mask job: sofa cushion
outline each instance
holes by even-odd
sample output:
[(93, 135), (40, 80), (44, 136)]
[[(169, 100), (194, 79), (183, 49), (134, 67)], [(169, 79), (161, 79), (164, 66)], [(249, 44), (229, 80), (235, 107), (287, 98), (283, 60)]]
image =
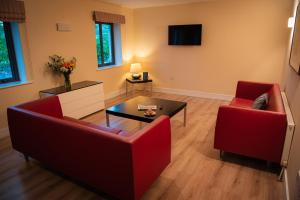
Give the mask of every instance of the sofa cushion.
[(231, 106), (240, 107), (247, 108), (251, 108), (252, 106), (253, 101), (248, 99), (238, 98), (233, 98), (233, 99), (230, 104)]
[(263, 93), (263, 94), (256, 98), (253, 103), (252, 106), (252, 108), (257, 109), (264, 110), (268, 107), (269, 99), (268, 101), (269, 97), (268, 93)]
[(69, 121), (81, 124), (87, 126), (98, 129), (99, 130), (100, 130), (116, 134), (118, 134), (122, 131), (120, 129), (114, 128), (106, 127), (99, 125), (98, 125), (84, 121), (73, 118), (72, 117), (64, 116), (63, 119)]

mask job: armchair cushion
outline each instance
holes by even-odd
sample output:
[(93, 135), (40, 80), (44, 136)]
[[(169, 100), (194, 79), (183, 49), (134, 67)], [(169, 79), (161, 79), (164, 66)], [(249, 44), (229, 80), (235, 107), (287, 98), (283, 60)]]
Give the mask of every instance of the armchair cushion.
[(252, 108), (256, 109), (265, 110), (268, 106), (268, 93), (263, 93), (263, 94), (256, 98), (253, 103), (252, 106)]

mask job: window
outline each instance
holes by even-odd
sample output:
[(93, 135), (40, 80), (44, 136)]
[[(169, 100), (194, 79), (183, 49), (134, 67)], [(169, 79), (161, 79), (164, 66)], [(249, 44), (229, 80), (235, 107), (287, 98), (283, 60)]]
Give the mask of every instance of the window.
[(12, 33), (11, 24), (7, 22), (4, 22), (0, 21), (0, 83), (5, 83), (18, 81), (20, 80), (15, 52)]
[(98, 67), (103, 67), (116, 64), (115, 63), (115, 57), (114, 38), (114, 25), (110, 23), (104, 23), (98, 22), (95, 24), (96, 32), (96, 39), (97, 51)]

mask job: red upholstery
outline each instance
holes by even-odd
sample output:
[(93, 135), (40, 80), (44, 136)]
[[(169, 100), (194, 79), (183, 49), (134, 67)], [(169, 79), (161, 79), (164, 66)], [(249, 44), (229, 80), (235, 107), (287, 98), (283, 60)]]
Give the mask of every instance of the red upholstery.
[[(170, 154), (171, 156), (171, 134), (162, 134), (170, 129), (170, 124), (168, 120), (161, 121), (155, 120), (157, 121), (152, 122), (152, 126), (148, 126), (138, 132), (129, 140), (132, 144), (132, 153), (134, 158), (133, 160), (134, 176), (133, 174), (134, 180), (135, 196), (138, 197), (142, 196), (142, 192), (148, 189), (151, 184), (160, 174), (164, 167), (170, 163), (171, 159)], [(148, 166), (152, 166), (151, 173), (149, 171)], [(154, 162), (157, 165), (153, 165)]]
[(31, 102), (22, 104), (23, 105), (18, 105), (17, 107), (27, 110), (40, 113), (41, 114), (47, 115), (58, 118), (62, 118), (63, 116), (62, 109), (59, 100), (60, 99), (56, 96), (52, 96), (50, 97), (49, 97), (41, 99)]
[[(214, 145), (216, 149), (265, 160), (280, 163), (285, 138), (285, 134), (287, 123), (279, 86), (276, 84), (256, 83), (240, 81), (237, 87), (236, 98), (227, 106), (220, 106), (218, 113), (215, 132), (215, 138)], [(263, 93), (269, 92), (269, 105), (267, 110), (260, 110), (252, 109), (251, 107), (253, 100)]]
[(170, 144), (171, 146), (170, 119), (166, 116), (162, 116), (132, 136), (126, 137), (108, 132), (109, 129), (104, 130), (82, 123), (75, 123), (74, 120), (68, 120), (55, 116), (62, 116), (62, 113), (47, 112), (52, 114), (52, 116), (39, 113), (39, 107), (44, 114), (46, 112), (44, 106), (48, 107), (47, 102), (51, 104), (52, 110), (59, 111), (60, 105), (57, 97), (53, 97), (43, 99), (15, 107), (8, 108), (8, 120), (10, 133), (13, 147), (19, 151), (38, 160), (48, 166), (62, 172), (66, 175), (90, 185), (119, 199), (140, 199), (143, 194), (153, 182), (160, 174), (170, 161)]
[(285, 113), (284, 106), (282, 102), (281, 94), (279, 85), (278, 84), (274, 84), (274, 85), (269, 91), (269, 104), (267, 110), (277, 112)]
[(230, 103), (231, 106), (234, 106), (247, 108), (251, 108), (254, 101), (246, 99), (238, 98), (233, 98), (233, 99)]
[(254, 100), (259, 96), (264, 93), (269, 91), (273, 86), (275, 84), (265, 83), (261, 83), (245, 81), (239, 81), (237, 85), (236, 93), (235, 97), (238, 98), (245, 99)]

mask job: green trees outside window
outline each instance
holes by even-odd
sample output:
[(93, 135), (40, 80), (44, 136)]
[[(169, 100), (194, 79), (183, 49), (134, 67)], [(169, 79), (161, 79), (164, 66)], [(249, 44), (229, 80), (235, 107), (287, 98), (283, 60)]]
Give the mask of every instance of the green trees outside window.
[(96, 32), (96, 43), (97, 51), (98, 67), (101, 67), (115, 64), (114, 44), (113, 24), (107, 23), (102, 23), (98, 22), (95, 24)]
[(17, 81), (20, 79), (19, 78), (16, 59), (15, 55), (13, 42), (11, 28), (9, 23), (4, 22), (0, 21), (0, 83), (5, 83), (10, 82)]

